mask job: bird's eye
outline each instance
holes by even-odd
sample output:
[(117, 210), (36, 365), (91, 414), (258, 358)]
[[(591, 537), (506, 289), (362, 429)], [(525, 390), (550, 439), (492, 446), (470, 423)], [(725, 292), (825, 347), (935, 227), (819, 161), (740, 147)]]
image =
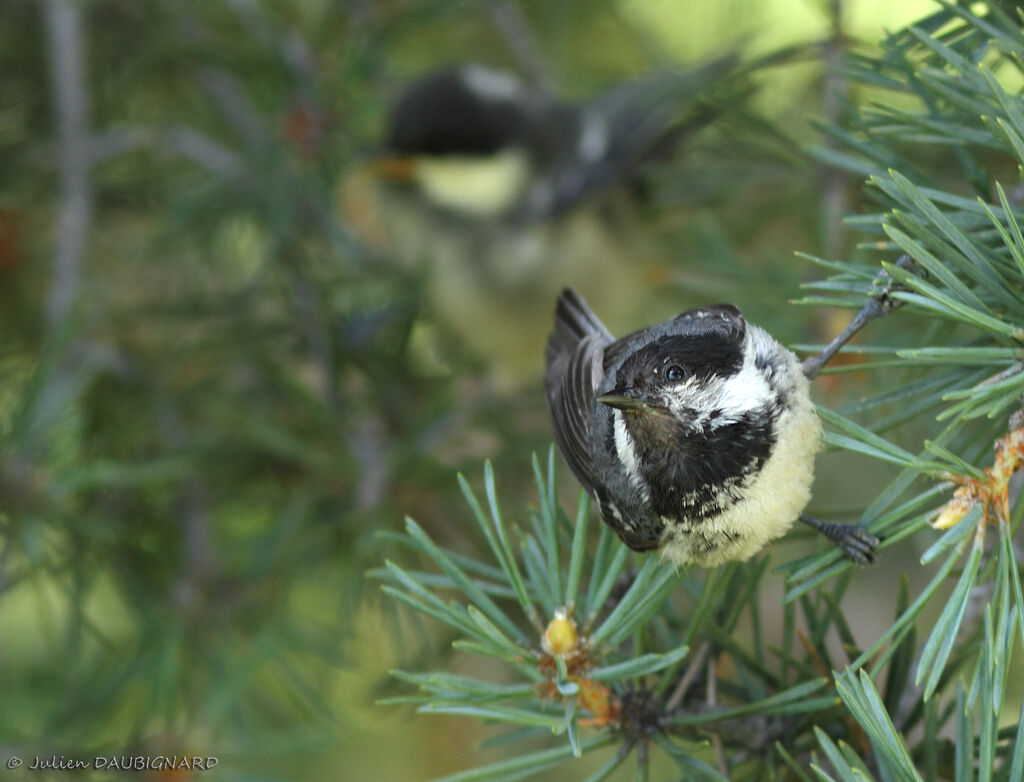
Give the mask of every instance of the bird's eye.
[(684, 371), (679, 365), (672, 365), (667, 368), (665, 372), (665, 378), (669, 381), (678, 381), (683, 379)]

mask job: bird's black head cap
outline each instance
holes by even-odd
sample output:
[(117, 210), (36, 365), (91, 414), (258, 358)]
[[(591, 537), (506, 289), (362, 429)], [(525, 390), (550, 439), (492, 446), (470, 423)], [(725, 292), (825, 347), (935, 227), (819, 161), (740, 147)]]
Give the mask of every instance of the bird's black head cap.
[(522, 107), (517, 105), (513, 90), (488, 95), (479, 89), (480, 79), (474, 80), (469, 69), (474, 68), (494, 79), (504, 79), (509, 85), (517, 84), (511, 77), (474, 66), (452, 66), (426, 75), (411, 84), (399, 99), (391, 117), (388, 139), (389, 151), (406, 155), (491, 155), (515, 143), (523, 133), (525, 120)]
[(691, 380), (705, 381), (714, 376), (725, 377), (740, 371), (744, 361), (743, 350), (746, 331), (746, 324), (739, 310), (731, 305), (716, 305), (687, 312), (651, 332), (648, 343), (628, 354), (614, 373), (614, 385), (618, 391), (631, 390), (635, 392), (651, 391)]

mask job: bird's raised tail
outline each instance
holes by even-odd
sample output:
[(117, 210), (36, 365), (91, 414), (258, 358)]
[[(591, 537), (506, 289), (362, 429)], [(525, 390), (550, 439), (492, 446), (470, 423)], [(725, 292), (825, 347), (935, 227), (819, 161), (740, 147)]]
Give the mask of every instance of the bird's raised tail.
[(545, 376), (546, 394), (556, 442), (579, 481), (588, 490), (592, 489), (592, 463), (589, 448), (588, 422), (595, 392), (603, 374), (604, 348), (613, 342), (613, 338), (579, 294), (571, 289), (564, 289), (556, 305), (554, 328), (547, 342)]
[(597, 333), (608, 342), (613, 341), (613, 337), (592, 311), (582, 297), (573, 288), (564, 288), (558, 299), (555, 311), (554, 327), (549, 337), (546, 349), (546, 384), (550, 393), (552, 381), (559, 383), (564, 375), (568, 362), (576, 352), (581, 342), (589, 336)]

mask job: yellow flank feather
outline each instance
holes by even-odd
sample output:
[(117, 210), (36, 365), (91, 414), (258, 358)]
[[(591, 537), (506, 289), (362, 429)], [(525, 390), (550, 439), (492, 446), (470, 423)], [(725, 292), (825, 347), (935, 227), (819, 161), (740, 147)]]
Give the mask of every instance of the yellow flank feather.
[(496, 217), (512, 209), (521, 198), (529, 176), (529, 165), (524, 151), (516, 149), (506, 149), (495, 155), (485, 158), (466, 156), (420, 157), (414, 161), (414, 179), (427, 197), (435, 203), (459, 213), (479, 218)]

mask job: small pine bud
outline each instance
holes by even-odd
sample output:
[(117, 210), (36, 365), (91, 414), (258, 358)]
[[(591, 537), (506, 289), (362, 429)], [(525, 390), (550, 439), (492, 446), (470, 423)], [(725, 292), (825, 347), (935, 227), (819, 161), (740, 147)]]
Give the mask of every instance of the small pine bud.
[(552, 655), (568, 655), (576, 650), (578, 639), (577, 629), (572, 619), (568, 617), (564, 610), (556, 610), (554, 619), (550, 622), (542, 636), (542, 645), (545, 651)]
[(945, 530), (953, 527), (965, 516), (975, 503), (974, 499), (966, 489), (962, 487), (955, 492), (953, 497), (943, 508), (939, 514), (931, 523), (933, 528), (940, 530)]

